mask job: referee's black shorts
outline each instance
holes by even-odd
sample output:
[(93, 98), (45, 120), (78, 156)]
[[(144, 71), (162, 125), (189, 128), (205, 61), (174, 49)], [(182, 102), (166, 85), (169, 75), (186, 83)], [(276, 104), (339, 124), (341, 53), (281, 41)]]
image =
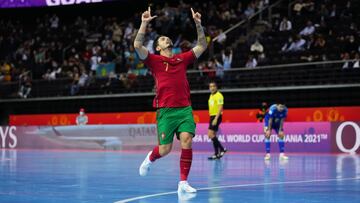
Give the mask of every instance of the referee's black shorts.
[(207, 129), (212, 130), (216, 132), (217, 132), (220, 124), (221, 124), (222, 120), (222, 116), (221, 114), (218, 118), (217, 123), (216, 125), (212, 125), (212, 121), (214, 120), (216, 116), (210, 116), (209, 128)]

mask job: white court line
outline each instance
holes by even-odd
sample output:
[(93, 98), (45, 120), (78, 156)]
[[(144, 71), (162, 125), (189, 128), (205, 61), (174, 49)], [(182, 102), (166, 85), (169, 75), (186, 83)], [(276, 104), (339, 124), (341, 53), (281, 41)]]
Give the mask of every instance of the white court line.
[[(197, 189), (198, 191), (213, 190), (219, 189), (234, 188), (246, 187), (259, 186), (275, 185), (290, 184), (310, 183), (321, 182), (339, 181), (354, 180), (360, 180), (360, 176), (355, 178), (345, 178), (329, 179), (325, 179), (297, 181), (276, 182), (268, 183), (263, 183), (247, 184), (229, 185), (210, 187), (206, 187)], [(174, 194), (177, 194), (177, 191), (174, 191), (170, 192), (158, 193), (130, 198), (114, 202), (115, 203), (125, 203), (148, 198), (162, 196)]]

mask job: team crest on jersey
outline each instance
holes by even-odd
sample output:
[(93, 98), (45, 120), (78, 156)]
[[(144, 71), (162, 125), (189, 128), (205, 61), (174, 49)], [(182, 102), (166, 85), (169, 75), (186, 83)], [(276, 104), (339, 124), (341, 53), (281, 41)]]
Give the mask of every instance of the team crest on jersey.
[(165, 134), (164, 131), (161, 135), (162, 140), (165, 139)]

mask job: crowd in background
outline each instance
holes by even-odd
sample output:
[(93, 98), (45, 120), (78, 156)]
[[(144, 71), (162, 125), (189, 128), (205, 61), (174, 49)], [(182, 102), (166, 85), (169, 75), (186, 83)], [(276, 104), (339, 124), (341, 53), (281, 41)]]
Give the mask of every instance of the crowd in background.
[[(149, 71), (138, 57), (132, 44), (141, 20), (141, 11), (126, 20), (113, 17), (94, 16), (90, 18), (78, 17), (73, 21), (65, 22), (55, 14), (34, 19), (33, 24), (29, 25), (17, 20), (8, 20), (0, 19), (0, 83), (15, 81), (20, 83), (18, 95), (25, 98), (31, 94), (31, 80), (55, 80), (66, 78), (72, 81), (69, 90), (69, 95), (76, 95), (81, 88), (95, 85), (96, 78), (101, 77), (108, 78), (100, 85), (105, 93), (111, 93), (111, 83), (121, 83), (124, 88), (130, 89), (137, 84), (137, 77), (149, 75)], [(255, 0), (245, 1), (228, 0), (217, 2), (210, 1), (198, 3), (196, 2), (191, 5), (194, 9), (202, 14), (202, 23), (205, 27), (208, 42), (216, 36), (221, 36), (217, 42), (223, 46), (210, 58), (207, 52), (193, 68), (201, 70), (201, 74), (206, 75), (210, 78), (227, 79), (224, 73), (231, 68), (234, 60), (238, 59), (239, 55), (247, 59), (240, 66), (251, 68), (270, 63), (266, 52), (278, 52), (285, 57), (295, 53), (302, 61), (328, 60), (328, 56), (324, 54), (329, 47), (330, 40), (334, 38), (340, 50), (339, 57), (343, 59), (354, 59), (353, 63), (345, 63), (343, 68), (359, 67), (359, 33), (356, 22), (351, 21), (356, 13), (352, 5), (354, 1), (347, 1), (344, 7), (339, 8), (335, 1), (329, 0), (316, 1), (308, 0), (300, 0), (295, 3), (292, 9), (293, 16), (282, 16), (271, 25), (271, 30), (280, 33), (287, 33), (280, 50), (267, 50), (265, 43), (271, 35), (266, 36), (266, 32), (253, 38), (249, 37), (247, 42), (249, 49), (244, 53), (239, 53), (236, 48), (230, 46), (233, 42), (226, 41), (226, 35), (220, 35), (223, 31), (236, 23), (253, 15), (259, 10), (272, 3), (266, 0)], [(193, 21), (190, 15), (190, 5), (180, 0), (176, 5), (165, 4), (153, 6), (153, 13), (158, 16), (147, 28), (145, 45), (152, 53), (154, 40), (159, 34), (164, 34), (170, 37), (174, 43), (174, 52), (179, 53), (189, 49), (196, 44), (196, 33)], [(346, 30), (338, 30), (331, 25), (332, 19), (340, 19), (347, 20)], [(297, 29), (295, 25), (301, 25), (301, 30)], [(305, 15), (308, 20), (303, 24)]]

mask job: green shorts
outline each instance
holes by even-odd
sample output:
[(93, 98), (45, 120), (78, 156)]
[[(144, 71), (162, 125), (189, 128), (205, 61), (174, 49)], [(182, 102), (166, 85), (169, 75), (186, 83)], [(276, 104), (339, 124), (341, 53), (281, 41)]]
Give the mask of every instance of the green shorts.
[(194, 137), (196, 125), (193, 118), (192, 107), (188, 106), (189, 107), (173, 108), (162, 108), (158, 109), (156, 117), (157, 121), (157, 129), (158, 135), (159, 145), (169, 144), (173, 142), (174, 134), (176, 134), (178, 140), (181, 132), (186, 132), (191, 133)]

